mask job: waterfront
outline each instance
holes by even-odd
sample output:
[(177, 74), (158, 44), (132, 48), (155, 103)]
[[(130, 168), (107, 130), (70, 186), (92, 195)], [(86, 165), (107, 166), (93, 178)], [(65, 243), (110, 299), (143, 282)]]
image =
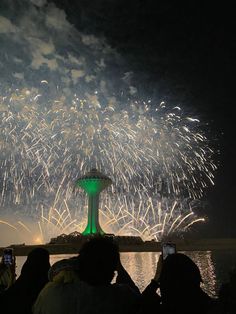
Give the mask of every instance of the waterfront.
[[(220, 251), (189, 251), (184, 253), (194, 260), (199, 267), (202, 275), (203, 283), (203, 287), (206, 292), (212, 296), (216, 296), (221, 283), (227, 280), (228, 276), (228, 273), (236, 262), (236, 250), (222, 250)], [(132, 277), (135, 282), (142, 291), (151, 279), (154, 273), (156, 264), (160, 253), (158, 252), (126, 252), (121, 254), (121, 260), (125, 267)], [(58, 255), (50, 255), (50, 263), (52, 264), (61, 259), (70, 257), (75, 255), (62, 254)], [(26, 258), (25, 256), (16, 256), (17, 270), (17, 275), (19, 274), (22, 266)]]
[[(206, 239), (172, 239), (176, 246), (179, 251), (216, 251), (220, 250), (229, 251), (236, 250), (236, 238), (212, 238)], [(49, 244), (33, 245), (32, 244), (28, 245), (24, 243), (22, 244), (12, 244), (7, 247), (13, 247), (15, 256), (26, 256), (33, 249), (37, 247), (41, 247), (47, 249), (51, 255), (62, 254), (76, 254), (79, 250), (85, 239), (81, 238), (71, 242)], [(125, 237), (121, 237), (118, 243), (120, 252), (160, 252), (162, 243), (161, 242), (151, 241), (143, 242), (138, 239), (138, 243), (134, 238), (131, 242)], [(0, 255), (2, 255), (4, 247), (0, 247)]]

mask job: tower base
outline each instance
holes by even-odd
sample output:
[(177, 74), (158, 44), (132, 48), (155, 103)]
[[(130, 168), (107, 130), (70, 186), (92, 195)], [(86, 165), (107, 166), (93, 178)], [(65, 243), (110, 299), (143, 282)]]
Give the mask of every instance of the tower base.
[(104, 232), (99, 224), (95, 225), (93, 225), (89, 223), (88, 223), (85, 229), (82, 233), (82, 235), (92, 235), (90, 234), (97, 235), (105, 235), (106, 233)]

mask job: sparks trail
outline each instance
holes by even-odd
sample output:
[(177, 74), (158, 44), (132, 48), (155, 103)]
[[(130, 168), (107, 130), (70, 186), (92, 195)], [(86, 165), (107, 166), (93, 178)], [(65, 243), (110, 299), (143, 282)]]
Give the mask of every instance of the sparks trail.
[[(133, 217), (133, 221), (139, 221), (140, 226), (147, 224), (145, 219), (140, 221), (141, 214), (148, 212), (150, 207), (154, 214), (157, 210), (160, 219), (160, 210), (154, 209), (152, 204), (165, 198), (182, 202), (185, 198), (195, 199), (200, 198), (203, 194), (205, 187), (213, 183), (215, 165), (213, 161), (213, 152), (208, 145), (208, 140), (200, 128), (199, 120), (190, 117), (186, 117), (179, 107), (170, 109), (163, 103), (157, 106), (151, 103), (132, 102), (122, 109), (118, 104), (100, 102), (99, 95), (88, 95), (81, 100), (76, 94), (70, 105), (64, 98), (57, 99), (43, 108), (37, 104), (40, 95), (30, 91), (21, 90), (1, 99), (1, 106), (8, 109), (0, 112), (1, 135), (0, 146), (2, 152), (0, 182), (1, 196), (0, 200), (2, 207), (8, 207), (12, 204), (25, 206), (29, 208), (32, 203), (39, 204), (43, 199), (48, 205), (54, 199), (53, 209), (59, 200), (69, 201), (74, 198), (74, 192), (73, 185), (79, 174), (85, 173), (93, 167), (103, 170), (112, 178), (114, 184), (110, 191), (110, 205), (116, 218), (114, 202), (116, 198), (120, 198), (121, 217)], [(176, 224), (170, 224), (171, 217), (176, 215), (176, 210), (174, 204), (161, 219), (162, 228), (156, 232), (154, 226), (158, 225), (155, 220), (148, 222), (153, 234), (164, 234), (168, 228), (174, 230), (182, 227), (183, 212)], [(129, 222), (123, 218), (118, 221), (124, 221), (122, 228)], [(184, 213), (189, 214), (192, 209), (186, 208)], [(186, 222), (191, 225), (189, 220), (187, 215)], [(133, 201), (138, 198), (140, 203)], [(138, 211), (138, 218), (134, 213)], [(132, 229), (139, 229), (138, 225)]]
[[(112, 202), (112, 207), (105, 205), (108, 200), (102, 200), (100, 211), (101, 225), (106, 232), (118, 235), (133, 235), (140, 236), (145, 240), (152, 240), (150, 239), (160, 240), (172, 233), (179, 234), (188, 229), (189, 227), (198, 222), (204, 222), (205, 218), (197, 218), (189, 204), (185, 209), (182, 203), (175, 201), (171, 204), (170, 200), (165, 200), (154, 202), (150, 197), (144, 201), (140, 201), (138, 211), (136, 210), (137, 206), (134, 202), (124, 196), (121, 196)], [(33, 227), (19, 221), (16, 223), (9, 223), (8, 221), (0, 220), (0, 223), (14, 229), (17, 233), (18, 238), (20, 237), (22, 241), (37, 243), (46, 243), (52, 238), (65, 233), (71, 233), (75, 231), (82, 232), (86, 225), (86, 218), (87, 204), (84, 204), (83, 210), (75, 219), (74, 211), (70, 210), (66, 201), (62, 202), (54, 203), (55, 207), (45, 207), (41, 205), (41, 216), (38, 221)], [(110, 196), (109, 201), (111, 202)]]
[[(53, 228), (52, 224), (61, 231), (67, 226), (72, 230), (74, 218), (80, 226), (84, 218), (86, 207), (85, 198), (81, 191), (74, 191), (74, 184), (77, 178), (94, 167), (110, 176), (114, 184), (102, 198), (101, 208), (104, 218), (104, 223), (119, 232), (137, 232), (153, 234), (158, 238), (165, 234), (184, 230), (200, 219), (192, 213), (191, 200), (200, 199), (208, 185), (213, 184), (215, 167), (213, 160), (213, 153), (204, 132), (204, 126), (194, 117), (189, 116), (179, 107), (171, 107), (162, 103), (157, 105), (150, 101), (143, 102), (135, 95), (142, 94), (142, 88), (137, 89), (133, 83), (132, 72), (115, 50), (107, 45), (105, 38), (99, 38), (92, 34), (84, 34), (69, 23), (65, 13), (50, 1), (50, 5), (37, 5), (31, 1), (14, 1), (8, 0), (0, 18), (0, 23), (3, 27), (0, 61), (1, 65), (0, 90), (0, 147), (1, 151), (0, 164), (0, 214), (14, 213), (17, 221), (23, 221), (26, 227), (18, 223), (16, 227), (29, 234), (23, 217), (30, 217), (39, 222), (37, 226), (40, 230), (37, 240), (42, 239)], [(70, 210), (71, 215), (67, 214), (66, 205)], [(1, 224), (2, 228), (8, 225)]]

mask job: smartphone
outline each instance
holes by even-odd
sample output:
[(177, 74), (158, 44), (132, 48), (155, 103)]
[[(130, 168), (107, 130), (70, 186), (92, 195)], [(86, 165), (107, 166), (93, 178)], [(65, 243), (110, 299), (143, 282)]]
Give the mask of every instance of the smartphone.
[(165, 260), (167, 256), (171, 254), (175, 254), (176, 252), (176, 245), (173, 243), (171, 243), (167, 242), (169, 243), (164, 243), (162, 246), (162, 254), (163, 260)]
[(14, 262), (13, 249), (9, 248), (5, 248), (7, 249), (4, 249), (3, 254), (3, 263), (7, 265), (12, 265)]

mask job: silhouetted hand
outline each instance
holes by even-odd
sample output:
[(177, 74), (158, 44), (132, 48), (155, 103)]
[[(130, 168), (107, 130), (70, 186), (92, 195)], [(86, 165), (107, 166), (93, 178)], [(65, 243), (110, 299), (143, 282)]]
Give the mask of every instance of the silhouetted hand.
[(140, 293), (138, 288), (135, 284), (130, 276), (123, 266), (120, 259), (119, 260), (116, 269), (118, 274), (116, 279), (116, 283), (122, 284), (126, 284), (135, 291), (139, 294)]
[(125, 271), (126, 272), (121, 262), (120, 258), (119, 257), (119, 261), (118, 261), (116, 269), (118, 273), (121, 272)]
[(162, 270), (163, 260), (162, 254), (160, 254), (157, 264), (156, 270), (153, 280), (155, 280), (157, 282), (159, 281), (160, 275)]

